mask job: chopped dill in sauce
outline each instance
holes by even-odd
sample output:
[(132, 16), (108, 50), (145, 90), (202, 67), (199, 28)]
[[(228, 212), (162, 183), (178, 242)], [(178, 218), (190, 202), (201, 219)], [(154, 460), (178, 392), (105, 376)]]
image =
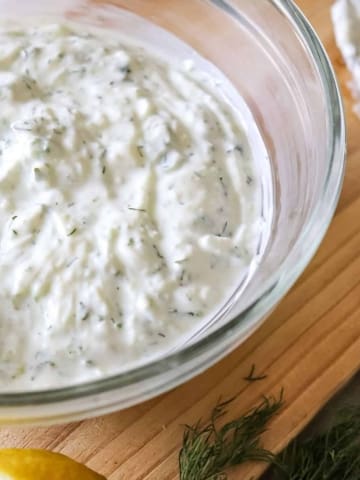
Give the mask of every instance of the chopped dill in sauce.
[(0, 79), (1, 118), (0, 123), (0, 249), (1, 307), (0, 320), (0, 384), (2, 388), (36, 388), (71, 384), (110, 374), (175, 345), (181, 338), (198, 328), (221, 308), (248, 273), (252, 261), (261, 251), (262, 242), (257, 174), (240, 113), (225, 100), (218, 80), (195, 66), (191, 67), (181, 61), (165, 59), (155, 50), (126, 38), (89, 32), (85, 27), (50, 24), (29, 28), (1, 28)]

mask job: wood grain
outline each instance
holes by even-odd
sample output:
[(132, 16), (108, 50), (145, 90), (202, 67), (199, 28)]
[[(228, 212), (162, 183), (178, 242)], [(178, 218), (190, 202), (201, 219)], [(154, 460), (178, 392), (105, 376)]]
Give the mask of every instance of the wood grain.
[[(0, 446), (18, 446), (47, 448), (64, 453), (88, 465), (113, 480), (172, 480), (177, 478), (177, 456), (181, 443), (183, 424), (193, 422), (207, 414), (221, 395), (226, 397), (240, 394), (230, 414), (237, 415), (255, 404), (263, 394), (278, 394), (283, 386), (286, 393), (286, 404), (280, 415), (274, 420), (266, 436), (266, 446), (276, 451), (282, 449), (312, 418), (332, 395), (358, 371), (360, 362), (360, 205), (360, 121), (352, 112), (352, 100), (346, 87), (348, 76), (334, 41), (329, 14), (331, 0), (298, 0), (299, 5), (309, 17), (323, 40), (335, 66), (343, 90), (349, 130), (348, 147), (348, 168), (343, 192), (335, 219), (319, 252), (305, 273), (268, 321), (243, 345), (223, 361), (199, 377), (167, 394), (131, 409), (104, 417), (69, 425), (46, 428), (3, 428), (0, 432)], [(258, 477), (264, 469), (261, 464), (235, 471), (231, 479)], [(267, 373), (267, 380), (249, 385), (244, 379), (253, 363), (261, 367), (258, 373)]]

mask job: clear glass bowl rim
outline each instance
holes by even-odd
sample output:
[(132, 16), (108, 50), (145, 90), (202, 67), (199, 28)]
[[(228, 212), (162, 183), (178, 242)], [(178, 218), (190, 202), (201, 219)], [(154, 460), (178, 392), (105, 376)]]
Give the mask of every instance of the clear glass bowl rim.
[[(251, 327), (253, 331), (261, 324), (264, 318), (289, 290), (302, 273), (319, 247), (333, 217), (341, 192), (345, 169), (346, 135), (344, 112), (340, 93), (331, 63), (317, 35), (304, 15), (292, 0), (266, 0), (273, 6), (284, 13), (291, 21), (308, 48), (318, 69), (327, 99), (329, 128), (331, 137), (327, 178), (323, 191), (319, 197), (317, 205), (292, 250), (279, 269), (271, 275), (263, 289), (250, 307), (211, 334), (178, 352), (121, 374), (78, 385), (55, 389), (0, 394), (0, 407), (25, 407), (71, 401), (135, 385), (137, 383), (159, 375), (169, 373), (171, 369), (170, 365), (188, 365), (187, 369), (177, 374), (177, 367), (172, 368), (173, 375), (167, 384), (148, 394), (146, 399), (170, 389), (201, 372), (223, 356), (222, 351), (229, 351), (236, 338), (240, 338), (243, 333), (244, 320), (253, 317)], [(317, 226), (317, 239), (310, 242), (305, 239), (317, 222), (319, 210), (324, 207), (324, 199), (329, 195), (326, 212), (321, 221), (321, 227)], [(301, 262), (292, 261), (299, 244), (307, 245), (306, 254), (302, 256)], [(193, 361), (213, 350), (212, 358), (194, 365)], [(207, 0), (214, 5), (229, 9), (226, 0)], [(329, 192), (330, 179), (337, 179), (336, 188)]]

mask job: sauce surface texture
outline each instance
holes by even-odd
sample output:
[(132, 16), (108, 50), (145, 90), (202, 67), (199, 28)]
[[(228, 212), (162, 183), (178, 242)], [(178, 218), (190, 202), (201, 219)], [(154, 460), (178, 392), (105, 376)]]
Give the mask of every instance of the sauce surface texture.
[(171, 63), (148, 49), (124, 40), (63, 25), (42, 25), (38, 27), (0, 30), (0, 242), (0, 385), (11, 388), (38, 388), (71, 384), (118, 372), (146, 357), (167, 350), (217, 312), (244, 279), (257, 252), (261, 227), (258, 185), (249, 145), (238, 114), (226, 100), (216, 79), (196, 69), (191, 62)]

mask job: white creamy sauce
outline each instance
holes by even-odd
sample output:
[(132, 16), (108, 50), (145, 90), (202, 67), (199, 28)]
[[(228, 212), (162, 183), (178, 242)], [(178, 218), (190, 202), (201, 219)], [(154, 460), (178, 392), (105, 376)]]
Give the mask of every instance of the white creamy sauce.
[(43, 25), (36, 27), (0, 31), (0, 332), (0, 383), (4, 389), (38, 388), (71, 384), (119, 372), (138, 362), (167, 351), (214, 316), (249, 274), (250, 268), (259, 257), (266, 220), (261, 215), (260, 187), (248, 140), (241, 127), (241, 118), (225, 99), (217, 81), (188, 62), (168, 62), (152, 51), (126, 40), (71, 26)]
[[(352, 74), (353, 79), (350, 85), (354, 95), (359, 101), (360, 97), (360, 0), (338, 0), (334, 5), (332, 9), (332, 17), (337, 44), (341, 51), (344, 59), (348, 68)], [(355, 107), (356, 114), (360, 115), (360, 102)]]

